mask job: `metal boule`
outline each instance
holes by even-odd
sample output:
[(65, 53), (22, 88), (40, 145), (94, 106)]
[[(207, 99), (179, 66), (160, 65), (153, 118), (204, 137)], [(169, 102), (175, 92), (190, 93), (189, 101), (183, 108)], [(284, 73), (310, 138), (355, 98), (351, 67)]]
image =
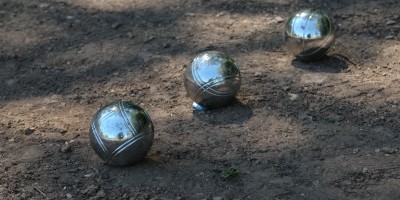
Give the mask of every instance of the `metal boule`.
[(94, 116), (91, 123), (89, 132), (90, 138), (90, 143), (97, 155), (107, 163), (118, 166), (127, 166), (138, 162), (142, 160), (150, 149), (154, 139), (154, 128), (150, 116), (140, 107), (130, 102), (124, 101), (115, 101), (101, 108)]
[(295, 13), (290, 17), (286, 23), (284, 30), (284, 38), (288, 51), (298, 59), (304, 61), (312, 61), (317, 60), (324, 56), (333, 45), (336, 37), (336, 32), (331, 18), (324, 12), (319, 10), (311, 9), (305, 9), (299, 11)]
[(215, 51), (207, 51), (197, 55), (188, 66), (184, 74), (184, 83), (188, 96), (194, 101), (192, 107), (198, 110), (214, 109), (225, 106), (232, 102), (232, 101), (239, 90), (241, 85), (241, 78), (240, 71), (234, 60), (230, 57), (221, 52)]

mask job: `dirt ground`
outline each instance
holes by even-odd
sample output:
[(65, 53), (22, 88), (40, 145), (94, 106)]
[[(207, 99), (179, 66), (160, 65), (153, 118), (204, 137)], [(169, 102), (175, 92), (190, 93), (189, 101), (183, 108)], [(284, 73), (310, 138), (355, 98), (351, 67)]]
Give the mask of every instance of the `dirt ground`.
[[(400, 119), (400, 5), (398, 0), (256, 0), (246, 1), (212, 0), (0, 0), (0, 199), (289, 199), (400, 199), (400, 193)], [(155, 141), (144, 162), (128, 167), (114, 167), (103, 163), (89, 145), (88, 129), (91, 118), (100, 107), (118, 99), (131, 101), (143, 107), (152, 118), (155, 128)], [(233, 105), (210, 111), (194, 111), (184, 89), (182, 75), (187, 65), (196, 54), (206, 50), (220, 50), (233, 57), (239, 65), (242, 75), (242, 86)], [(299, 9), (308, 7), (323, 9), (332, 17), (338, 29), (336, 43), (329, 55), (319, 62), (303, 63), (295, 60), (287, 53), (283, 43), (283, 26), (289, 15)], [(227, 180), (222, 177), (222, 173), (232, 166), (240, 171)]]

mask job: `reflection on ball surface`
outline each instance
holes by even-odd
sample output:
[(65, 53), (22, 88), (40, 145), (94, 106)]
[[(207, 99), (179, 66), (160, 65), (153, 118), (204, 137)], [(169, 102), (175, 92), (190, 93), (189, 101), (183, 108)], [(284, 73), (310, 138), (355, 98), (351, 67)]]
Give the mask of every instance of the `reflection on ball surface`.
[(327, 53), (327, 52), (333, 44), (335, 40), (335, 29), (331, 19), (327, 14), (319, 10), (307, 9), (298, 12), (291, 16), (287, 22), (284, 29), (284, 37), (286, 45), (288, 49), (297, 59), (305, 61), (309, 61), (316, 60), (320, 58)]
[(186, 69), (184, 76), (184, 84), (189, 97), (194, 101), (193, 106), (195, 109), (202, 110), (222, 107), (230, 103), (240, 88), (241, 82), (241, 78), (239, 69), (233, 59), (223, 53), (216, 51), (207, 51), (196, 56)]
[(152, 145), (154, 137), (154, 128), (150, 117), (143, 109), (129, 102), (121, 101), (117, 101), (105, 106), (98, 111), (94, 116), (91, 123), (89, 132), (90, 136), (90, 142), (97, 155), (109, 164), (119, 166), (127, 166), (138, 162), (142, 160)]

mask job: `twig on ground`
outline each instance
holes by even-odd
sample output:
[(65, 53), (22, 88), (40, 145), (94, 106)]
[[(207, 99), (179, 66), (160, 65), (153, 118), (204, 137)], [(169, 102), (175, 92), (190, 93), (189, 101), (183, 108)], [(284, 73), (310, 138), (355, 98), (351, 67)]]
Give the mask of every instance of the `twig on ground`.
[(46, 194), (44, 193), (39, 189), (33, 185), (33, 188), (37, 190), (38, 192), (42, 194), (43, 197), (46, 197)]

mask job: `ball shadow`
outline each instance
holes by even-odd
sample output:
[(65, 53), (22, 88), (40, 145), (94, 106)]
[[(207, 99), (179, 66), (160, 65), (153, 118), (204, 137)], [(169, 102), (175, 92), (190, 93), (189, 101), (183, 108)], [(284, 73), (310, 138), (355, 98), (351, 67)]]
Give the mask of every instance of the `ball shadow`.
[(253, 116), (253, 112), (249, 105), (245, 105), (243, 104), (236, 99), (232, 102), (232, 103), (224, 107), (216, 109), (208, 110), (204, 111), (194, 110), (193, 113), (194, 116), (202, 121), (215, 125), (221, 125), (236, 124), (240, 125), (247, 121), (248, 120)]
[(296, 68), (314, 72), (335, 73), (339, 73), (348, 68), (348, 63), (344, 56), (338, 55), (334, 55), (324, 56), (320, 59), (316, 61), (301, 61), (297, 59), (292, 60), (291, 64)]

